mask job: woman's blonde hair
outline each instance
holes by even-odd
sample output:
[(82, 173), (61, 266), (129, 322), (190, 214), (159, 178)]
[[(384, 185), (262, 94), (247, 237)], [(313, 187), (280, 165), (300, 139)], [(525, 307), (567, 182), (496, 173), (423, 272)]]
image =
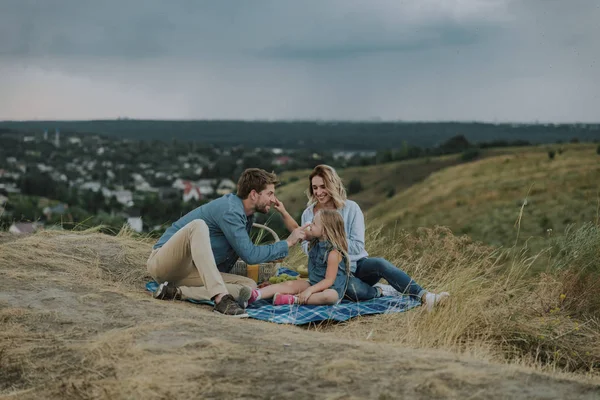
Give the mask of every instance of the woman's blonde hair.
[(341, 179), (333, 167), (322, 164), (315, 167), (309, 177), (309, 187), (306, 193), (308, 198), (307, 206), (311, 206), (317, 203), (317, 199), (314, 193), (312, 185), (312, 179), (316, 176), (320, 176), (323, 180), (326, 188), (334, 203), (335, 208), (339, 209), (343, 208), (347, 199), (346, 190)]
[(343, 218), (339, 212), (335, 210), (322, 210), (317, 213), (321, 217), (321, 221), (324, 237), (330, 242), (334, 248), (340, 252), (342, 256), (346, 261), (346, 273), (350, 275), (350, 261), (348, 253), (348, 244), (344, 226)]

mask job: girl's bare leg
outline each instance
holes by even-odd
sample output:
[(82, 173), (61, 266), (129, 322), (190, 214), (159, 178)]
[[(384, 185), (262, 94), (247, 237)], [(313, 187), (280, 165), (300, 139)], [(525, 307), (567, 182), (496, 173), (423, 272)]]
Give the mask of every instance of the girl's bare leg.
[(323, 290), (325, 291), (312, 294), (309, 298), (306, 304), (313, 305), (332, 305), (337, 303), (339, 299), (337, 291), (330, 289)]
[(310, 283), (305, 280), (295, 280), (291, 281), (287, 281), (285, 282), (267, 286), (259, 290), (261, 294), (261, 299), (269, 299), (273, 297), (275, 293), (288, 294), (298, 294), (310, 287)]

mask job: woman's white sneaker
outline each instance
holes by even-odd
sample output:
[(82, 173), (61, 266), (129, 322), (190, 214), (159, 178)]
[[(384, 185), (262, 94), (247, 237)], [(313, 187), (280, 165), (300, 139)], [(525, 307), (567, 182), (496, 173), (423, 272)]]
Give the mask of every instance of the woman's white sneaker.
[(425, 305), (427, 311), (432, 311), (434, 307), (435, 307), (442, 304), (447, 301), (447, 300), (450, 296), (451, 295), (447, 292), (442, 292), (438, 294), (434, 293), (426, 293), (424, 301), (424, 307)]
[(402, 295), (402, 293), (398, 291), (390, 285), (380, 283), (376, 283), (373, 287), (377, 287), (381, 290), (382, 296), (392, 296), (397, 297)]

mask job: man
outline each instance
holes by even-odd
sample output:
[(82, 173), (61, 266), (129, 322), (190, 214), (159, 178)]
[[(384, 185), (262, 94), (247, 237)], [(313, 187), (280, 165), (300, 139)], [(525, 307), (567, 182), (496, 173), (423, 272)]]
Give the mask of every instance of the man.
[(294, 230), (286, 240), (269, 245), (255, 246), (249, 236), (256, 212), (267, 213), (273, 203), (277, 201), (275, 194), (275, 186), (278, 182), (276, 175), (257, 168), (251, 168), (244, 171), (238, 181), (237, 194), (229, 194), (201, 206), (185, 215), (169, 227), (155, 245), (147, 263), (148, 272), (160, 284), (153, 297), (160, 299), (179, 299), (192, 298), (198, 300), (212, 300), (215, 304), (214, 311), (224, 315), (239, 317), (248, 317), (243, 307), (256, 283), (248, 278), (228, 273), (239, 257), (250, 265), (276, 260), (286, 257), (290, 248), (305, 238), (303, 227)]

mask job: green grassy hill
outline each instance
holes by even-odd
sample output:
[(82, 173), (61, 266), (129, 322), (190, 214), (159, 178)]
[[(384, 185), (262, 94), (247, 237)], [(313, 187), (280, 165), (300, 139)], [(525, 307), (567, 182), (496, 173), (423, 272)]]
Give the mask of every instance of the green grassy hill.
[(567, 226), (588, 221), (598, 222), (600, 208), (600, 158), (594, 145), (577, 144), (563, 147), (563, 152), (550, 159), (547, 146), (517, 149), (511, 154), (506, 154), (455, 166), (436, 172), (423, 181), (368, 209), (367, 216), (369, 222), (388, 228), (396, 227), (410, 229), (425, 226), (441, 225), (450, 227), (454, 232), (467, 234), (474, 239), (497, 245), (511, 245), (515, 243), (518, 235), (518, 244), (541, 245), (545, 237), (563, 233)]
[[(406, 190), (410, 187), (421, 182), (435, 172), (464, 163), (460, 153), (442, 156), (422, 158), (371, 166), (345, 168), (337, 171), (347, 187), (354, 178), (360, 180), (363, 189), (358, 192), (350, 194), (350, 198), (358, 202), (364, 211), (368, 210), (389, 198)], [(311, 170), (305, 170), (287, 171), (279, 175), (282, 184), (277, 190), (277, 195), (284, 203), (291, 214), (298, 217), (305, 208), (307, 203), (306, 191), (309, 184), (308, 177)], [(496, 148), (481, 150), (477, 159), (483, 159), (504, 154), (511, 154), (521, 151), (526, 151), (531, 147), (517, 147), (513, 148)]]
[[(596, 152), (596, 144), (569, 144), (483, 150), (478, 160), (466, 163), (457, 155), (420, 159), (374, 166), (349, 168), (338, 171), (346, 186), (354, 178), (360, 179), (363, 190), (348, 197), (358, 202), (366, 215), (367, 222), (384, 228), (413, 230), (419, 227), (447, 226), (457, 234), (467, 234), (476, 240), (495, 245), (506, 246), (514, 245), (519, 234), (518, 244), (541, 245), (546, 237), (563, 233), (567, 226), (588, 221), (598, 222), (600, 210), (600, 157)], [(309, 170), (285, 172), (280, 177), (285, 184), (278, 190), (278, 195), (293, 216), (299, 217), (307, 202), (305, 192), (308, 187)], [(553, 160), (548, 157), (548, 150), (559, 150)], [(527, 202), (521, 215), (521, 206), (527, 197)], [(520, 214), (520, 226), (515, 224)]]
[[(354, 200), (358, 202), (365, 211), (383, 201), (389, 196), (401, 192), (416, 183), (422, 181), (432, 173), (460, 163), (460, 155), (452, 155), (443, 157), (427, 158), (371, 166), (342, 169), (338, 171), (346, 186), (355, 178), (360, 180), (363, 190), (349, 196)], [(277, 195), (284, 203), (289, 212), (294, 216), (299, 216), (306, 206), (307, 202), (307, 197), (305, 193), (309, 184), (308, 177), (311, 170), (288, 171), (280, 175), (284, 185), (277, 190)]]

